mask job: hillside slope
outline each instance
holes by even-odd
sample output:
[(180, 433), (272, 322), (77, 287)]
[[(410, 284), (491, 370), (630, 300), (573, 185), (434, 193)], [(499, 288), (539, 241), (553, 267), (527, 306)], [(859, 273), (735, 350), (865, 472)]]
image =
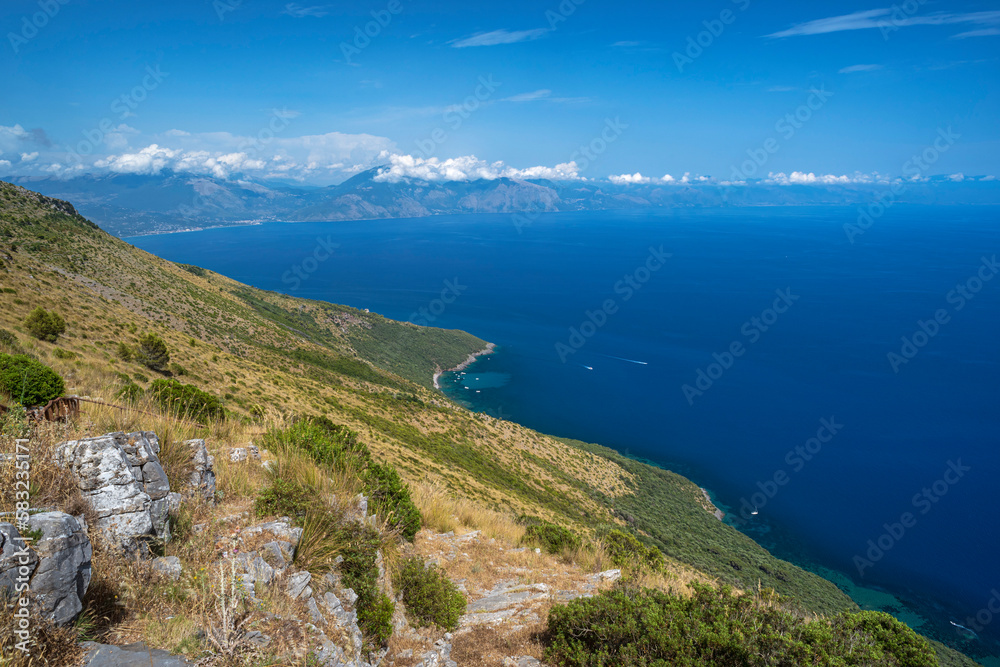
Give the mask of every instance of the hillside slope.
[[(117, 389), (132, 381), (146, 388), (156, 374), (116, 355), (120, 344), (132, 345), (148, 331), (165, 339), (172, 359), (169, 374), (219, 396), (233, 419), (252, 424), (266, 414), (324, 416), (357, 431), (375, 455), (394, 464), (410, 485), (440, 489), (497, 510), (543, 518), (591, 536), (615, 527), (632, 531), (676, 561), (700, 570), (713, 580), (747, 590), (769, 586), (813, 614), (858, 609), (834, 584), (769, 554), (750, 539), (717, 520), (698, 486), (679, 475), (620, 457), (610, 450), (551, 438), (512, 423), (467, 412), (427, 386), (435, 369), (452, 367), (487, 344), (466, 333), (422, 328), (345, 307), (261, 291), (199, 268), (180, 266), (140, 251), (98, 229), (67, 204), (0, 181), (0, 327), (16, 331), (29, 352), (59, 372), (67, 381), (67, 393), (114, 399)], [(62, 314), (68, 329), (55, 344), (29, 340), (21, 323), (37, 305)]]

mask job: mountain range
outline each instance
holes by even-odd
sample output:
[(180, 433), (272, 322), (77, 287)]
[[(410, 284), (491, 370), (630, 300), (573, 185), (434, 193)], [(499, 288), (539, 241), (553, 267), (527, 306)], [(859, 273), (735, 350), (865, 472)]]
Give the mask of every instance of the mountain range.
[(75, 201), (79, 211), (111, 234), (122, 237), (269, 221), (327, 221), (419, 217), (444, 214), (507, 213), (530, 216), (544, 212), (657, 208), (822, 205), (859, 205), (879, 202), (926, 204), (1000, 204), (1000, 180), (935, 178), (892, 185), (885, 182), (831, 183), (779, 183), (768, 179), (733, 185), (713, 181), (628, 183), (591, 180), (569, 181), (494, 179), (443, 182), (408, 178), (385, 180), (382, 166), (358, 174), (340, 184), (316, 188), (285, 183), (265, 182), (239, 176), (228, 179), (165, 170), (155, 175), (123, 174), (85, 175), (70, 179), (29, 177), (15, 182), (49, 196)]

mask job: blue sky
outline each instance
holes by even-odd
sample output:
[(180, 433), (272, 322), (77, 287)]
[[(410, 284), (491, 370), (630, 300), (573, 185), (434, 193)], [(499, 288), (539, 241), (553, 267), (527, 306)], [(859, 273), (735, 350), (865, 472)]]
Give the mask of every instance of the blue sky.
[(954, 140), (920, 174), (1000, 175), (1000, 3), (911, 1), (892, 6), (872, 0), (823, 4), (756, 0), (717, 0), (695, 3), (577, 1), (483, 3), (404, 0), (287, 3), (262, 0), (181, 0), (156, 4), (102, 0), (6, 0), (0, 10), (0, 176), (114, 171), (148, 173), (167, 168), (231, 177), (236, 174), (323, 184), (337, 182), (366, 167), (391, 162), (400, 174), (452, 178), (498, 175), (600, 178), (641, 173), (645, 178), (710, 176), (718, 180), (796, 173), (864, 178), (874, 174), (899, 176), (907, 160), (928, 148), (949, 126)]

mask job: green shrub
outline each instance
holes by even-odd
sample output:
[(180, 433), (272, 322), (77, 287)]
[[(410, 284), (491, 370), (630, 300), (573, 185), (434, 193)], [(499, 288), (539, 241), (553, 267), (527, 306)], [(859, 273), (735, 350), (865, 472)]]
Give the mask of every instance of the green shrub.
[(537, 545), (550, 554), (558, 554), (568, 551), (572, 551), (580, 548), (582, 544), (581, 538), (565, 527), (547, 522), (527, 526), (523, 542)]
[(203, 391), (192, 385), (187, 385), (172, 379), (158, 379), (151, 384), (150, 391), (152, 396), (160, 406), (178, 415), (197, 420), (223, 419), (225, 415), (224, 408), (217, 397), (209, 393)]
[(689, 599), (650, 590), (617, 589), (595, 597), (553, 607), (549, 615), (549, 644), (546, 650), (546, 660), (566, 667), (609, 665), (649, 666), (658, 665), (713, 665), (749, 667), (823, 665), (844, 665), (930, 667), (938, 662), (928, 642), (889, 615), (880, 612), (844, 613), (832, 619), (805, 620), (776, 604), (773, 596), (734, 595), (727, 587), (718, 590), (696, 583), (694, 595)]
[(177, 376), (183, 376), (187, 374), (186, 369), (180, 365), (176, 363), (170, 363), (168, 367), (171, 374)]
[(298, 519), (304, 518), (315, 503), (315, 495), (310, 489), (294, 482), (277, 478), (273, 478), (269, 486), (260, 491), (254, 503), (255, 512), (258, 517), (275, 516), (287, 516)]
[(53, 349), (53, 354), (57, 359), (67, 360), (72, 359), (77, 357), (77, 354), (75, 352), (64, 350), (60, 348)]
[(422, 627), (436, 625), (447, 630), (457, 629), (459, 617), (466, 611), (466, 598), (450, 580), (435, 566), (426, 567), (419, 557), (411, 557), (405, 561), (394, 583), (401, 594), (408, 613)]
[(404, 538), (412, 542), (422, 523), (420, 512), (412, 500), (409, 490), (392, 465), (371, 463), (364, 475), (364, 487), (375, 513), (400, 530)]
[(168, 349), (164, 341), (153, 333), (148, 333), (139, 340), (138, 348), (135, 357), (138, 362), (155, 371), (162, 371), (166, 369), (170, 360)]
[(59, 314), (54, 312), (49, 312), (40, 307), (36, 307), (28, 316), (23, 323), (25, 327), (31, 335), (40, 340), (51, 342), (55, 342), (61, 334), (65, 333), (66, 327), (65, 321)]
[(17, 337), (11, 332), (4, 329), (0, 329), (0, 349), (4, 350), (7, 353), (15, 355), (24, 354), (24, 351)]
[(359, 626), (364, 632), (370, 644), (374, 647), (381, 647), (386, 645), (393, 632), (394, 627), (392, 620), (395, 610), (395, 603), (384, 593), (379, 593), (373, 603), (359, 610), (358, 615)]
[(116, 356), (123, 361), (130, 362), (135, 358), (136, 352), (131, 346), (123, 342), (119, 342), (116, 349)]
[(0, 389), (10, 395), (12, 399), (26, 406), (44, 405), (49, 401), (62, 395), (65, 389), (64, 381), (57, 373), (35, 360), (23, 355), (14, 355), (0, 354)]
[(422, 524), (419, 511), (413, 502), (408, 488), (392, 466), (375, 463), (367, 446), (359, 440), (357, 433), (324, 417), (311, 417), (297, 422), (290, 427), (269, 432), (265, 437), (265, 448), (275, 449), (281, 446), (291, 446), (307, 453), (316, 463), (338, 470), (355, 470), (362, 477), (364, 493), (369, 497), (372, 510), (399, 530), (407, 540), (412, 541)]
[(369, 526), (350, 522), (344, 525), (345, 536), (349, 545), (342, 554), (344, 559), (340, 565), (343, 586), (354, 590), (358, 597), (356, 604), (359, 625), (372, 649), (379, 647), (387, 641), (392, 632), (391, 618), (394, 610), (393, 602), (378, 589), (378, 568), (377, 561), (380, 538), (379, 533)]
[(134, 403), (138, 402), (141, 398), (144, 392), (140, 386), (132, 382), (127, 382), (116, 395), (117, 399), (127, 402)]
[(613, 563), (619, 568), (624, 569), (636, 570), (644, 567), (656, 572), (660, 572), (664, 570), (666, 564), (663, 554), (658, 548), (644, 545), (635, 536), (615, 529), (608, 532), (604, 539), (605, 546)]

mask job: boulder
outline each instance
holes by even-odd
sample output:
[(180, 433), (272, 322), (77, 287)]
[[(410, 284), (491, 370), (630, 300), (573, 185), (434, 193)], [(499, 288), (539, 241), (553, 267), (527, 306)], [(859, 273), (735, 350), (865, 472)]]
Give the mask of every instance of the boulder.
[(180, 560), (175, 556), (167, 556), (154, 559), (151, 564), (153, 569), (175, 581), (179, 580), (183, 570)]
[(88, 651), (83, 662), (84, 667), (182, 667), (192, 664), (183, 658), (158, 649), (151, 649), (143, 643), (138, 643), (122, 646), (116, 646), (100, 644), (93, 642), (84, 642), (80, 645)]
[(31, 575), (35, 572), (38, 562), (37, 555), (27, 545), (14, 525), (10, 523), (0, 523), (0, 597), (16, 597), (17, 585), (28, 581)]
[(292, 575), (288, 578), (287, 591), (288, 595), (293, 598), (309, 598), (312, 594), (312, 589), (308, 586), (313, 576), (308, 572), (304, 571)]
[(38, 559), (38, 565), (31, 580), (31, 597), (41, 613), (59, 626), (73, 622), (82, 610), (82, 601), (91, 580), (91, 565), (92, 547), (86, 532), (75, 517), (61, 512), (46, 512), (30, 516), (29, 524), (32, 531), (40, 532), (42, 536), (32, 544)]
[(169, 502), (167, 497), (170, 493), (169, 480), (157, 457), (161, 447), (155, 432), (138, 432), (125, 435), (122, 447), (125, 452), (134, 475), (152, 501), (150, 511), (154, 534), (165, 542), (170, 540), (169, 523)]
[(214, 502), (216, 490), (216, 480), (214, 470), (214, 458), (208, 454), (204, 439), (195, 439), (183, 443), (193, 450), (193, 460), (194, 468), (189, 482), (192, 492), (200, 495), (209, 502)]
[[(155, 535), (151, 511), (153, 499), (143, 490), (142, 471), (146, 464), (138, 466), (140, 478), (137, 478), (124, 447), (127, 438), (124, 433), (113, 433), (104, 436), (65, 442), (55, 445), (56, 461), (75, 475), (82, 493), (97, 515), (96, 525), (110, 543), (129, 553), (137, 552), (146, 537)], [(142, 460), (147, 455), (145, 451), (134, 460)]]
[(248, 457), (248, 453), (246, 448), (229, 448), (229, 457), (230, 461), (235, 463), (242, 462), (246, 461)]

